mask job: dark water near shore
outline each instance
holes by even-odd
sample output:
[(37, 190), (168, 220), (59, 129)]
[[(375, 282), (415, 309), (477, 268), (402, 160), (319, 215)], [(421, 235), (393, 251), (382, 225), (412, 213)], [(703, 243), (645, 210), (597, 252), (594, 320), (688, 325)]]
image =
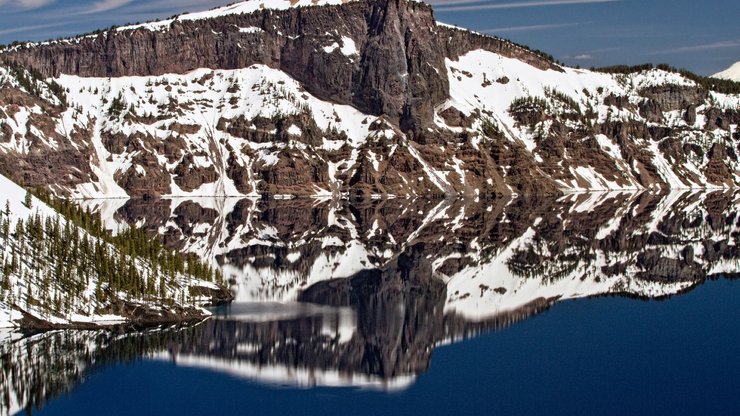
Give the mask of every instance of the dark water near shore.
[(141, 360), (133, 364), (115, 364), (95, 373), (71, 393), (48, 403), (41, 415), (98, 414), (119, 415), (142, 414), (178, 415), (187, 414), (345, 414), (452, 414), (462, 412), (516, 414), (737, 414), (740, 410), (737, 394), (740, 383), (740, 357), (737, 352), (740, 323), (740, 282), (719, 281), (708, 283), (691, 293), (667, 302), (645, 302), (615, 298), (590, 299), (563, 303), (542, 315), (509, 328), (435, 350), (430, 369), (405, 390), (392, 393), (351, 388), (325, 388), (301, 389), (272, 386), (205, 368), (178, 367), (173, 361)]
[(163, 233), (172, 245), (201, 255), (223, 266), (237, 293), (238, 303), (214, 311), (215, 317), (193, 326), (158, 328), (131, 334), (68, 331), (29, 335), (2, 333), (2, 411), (27, 409), (35, 414), (301, 414), (609, 414), (740, 414), (740, 354), (740, 281), (733, 279), (739, 271), (737, 198), (731, 194), (638, 195), (606, 194), (553, 199), (524, 199), (489, 202), (451, 201), (402, 201), (356, 205), (332, 202), (180, 201), (154, 206), (134, 201), (114, 208), (98, 206), (119, 222), (136, 222)]

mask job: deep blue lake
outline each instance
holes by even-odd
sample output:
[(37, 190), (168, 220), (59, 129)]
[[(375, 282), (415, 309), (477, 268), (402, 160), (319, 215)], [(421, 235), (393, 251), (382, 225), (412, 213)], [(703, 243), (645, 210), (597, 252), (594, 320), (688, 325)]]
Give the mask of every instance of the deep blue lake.
[(136, 414), (178, 415), (187, 414), (368, 414), (418, 414), (437, 415), (471, 413), (516, 414), (739, 414), (740, 408), (737, 393), (740, 388), (740, 313), (740, 282), (721, 280), (706, 283), (690, 293), (667, 301), (643, 301), (618, 298), (601, 298), (563, 302), (542, 315), (511, 327), (436, 349), (428, 372), (405, 390), (391, 393), (345, 388), (301, 389), (270, 387), (208, 370), (180, 368), (169, 362), (142, 360), (132, 364), (112, 366), (98, 371), (71, 393), (49, 403), (40, 413), (54, 415), (89, 414), (127, 415)]
[(2, 367), (0, 414), (98, 415), (269, 414), (437, 415), (460, 414), (740, 414), (740, 279), (740, 199), (731, 193), (616, 194), (491, 201), (372, 201), (361, 205), (332, 201), (211, 201), (207, 200), (105, 201), (94, 206), (112, 223), (141, 223), (176, 249), (198, 255), (222, 268), (237, 298), (234, 304), (213, 310), (215, 316), (199, 323), (132, 330), (65, 331), (31, 334), (0, 332)]

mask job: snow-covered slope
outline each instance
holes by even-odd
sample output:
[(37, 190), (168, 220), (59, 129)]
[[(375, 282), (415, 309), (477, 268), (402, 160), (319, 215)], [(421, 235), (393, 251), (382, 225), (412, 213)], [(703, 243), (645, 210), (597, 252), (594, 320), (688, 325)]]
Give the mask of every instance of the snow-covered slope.
[(727, 69), (718, 73), (712, 76), (716, 78), (726, 79), (738, 82), (740, 82), (740, 62), (737, 62)]
[[(191, 299), (190, 290), (198, 288), (218, 290), (218, 285), (183, 275), (171, 275), (153, 270), (151, 264), (139, 258), (125, 258), (113, 248), (71, 225), (54, 210), (35, 197), (31, 197), (31, 207), (26, 205), (27, 191), (0, 175), (0, 203), (4, 202), (1, 217), (3, 228), (0, 238), (0, 262), (3, 267), (0, 289), (0, 327), (38, 327), (108, 325), (125, 322), (132, 318), (130, 308), (120, 308), (117, 314), (113, 305), (118, 302), (137, 306), (142, 310), (149, 309), (165, 318), (168, 313), (173, 321), (178, 313), (195, 316), (209, 314), (205, 309), (184, 305), (187, 298), (191, 306), (206, 299)], [(138, 270), (144, 281), (161, 291), (161, 299), (133, 295), (125, 291), (113, 293), (108, 282), (111, 276), (105, 276), (84, 257), (69, 257), (64, 262), (46, 255), (53, 250), (47, 247), (59, 242), (47, 234), (55, 225), (57, 230), (72, 229), (68, 248), (57, 250), (64, 255), (83, 246), (94, 247), (100, 256), (127, 263)], [(168, 299), (183, 300), (182, 304), (176, 301), (166, 308), (163, 303)], [(26, 228), (36, 220), (40, 228), (37, 235), (35, 229)], [(111, 274), (120, 273), (120, 269), (107, 272)]]
[(326, 5), (339, 5), (358, 0), (247, 0), (220, 7), (215, 8), (209, 11), (186, 13), (179, 15), (172, 19), (168, 19), (155, 22), (118, 27), (117, 31), (124, 31), (142, 28), (150, 30), (163, 30), (169, 28), (174, 21), (187, 21), (209, 19), (231, 15), (248, 14), (264, 10), (285, 10), (291, 8), (323, 6)]
[[(315, 98), (284, 72), (260, 65), (238, 70), (198, 70), (187, 74), (156, 77), (84, 78), (63, 75), (55, 81), (67, 91), (68, 108), (50, 120), (43, 104), (30, 101), (28, 106), (5, 111), (5, 142), (0, 143), (0, 151), (18, 158), (42, 147), (68, 158), (59, 162), (52, 190), (77, 197), (113, 197), (148, 194), (178, 196), (347, 195), (361, 189), (369, 194), (411, 196), (431, 192), (477, 195), (533, 189), (532, 181), (554, 181), (552, 187), (567, 190), (727, 187), (739, 182), (736, 161), (711, 151), (715, 143), (732, 138), (738, 127), (731, 118), (726, 130), (708, 127), (715, 119), (703, 114), (738, 111), (740, 98), (711, 92), (706, 101), (690, 110), (698, 114), (692, 119), (680, 110), (659, 112), (661, 131), (673, 131), (669, 137), (632, 136), (620, 139), (610, 130), (614, 125), (650, 124), (638, 109), (646, 99), (639, 94), (645, 89), (666, 86), (695, 87), (692, 81), (660, 70), (621, 76), (571, 69), (561, 72), (539, 69), (511, 58), (480, 50), (447, 61), (451, 98), (436, 108), (435, 122), (438, 135), (466, 135), (470, 141), (439, 146), (416, 143), (380, 117)], [(545, 113), (511, 112), (517, 101), (538, 98), (549, 106)], [(563, 131), (584, 136), (563, 144)], [(79, 166), (80, 157), (67, 155), (77, 151), (90, 162)], [(696, 151), (685, 154), (675, 152), (676, 145)], [(706, 167), (719, 163), (727, 173)], [(498, 160), (487, 159), (487, 152), (496, 152)], [(583, 135), (589, 125), (601, 127)], [(610, 104), (620, 96), (623, 104)], [(463, 121), (452, 122), (450, 114)]]
[[(143, 186), (153, 187), (147, 175), (152, 159), (170, 172), (185, 166), (187, 178), (200, 174), (211, 175), (215, 181), (188, 187), (175, 176), (164, 184), (170, 196), (259, 196), (257, 167), (278, 165), (281, 153), (292, 150), (309, 159), (315, 150), (298, 140), (305, 128), (315, 128), (341, 135), (342, 141), (326, 139), (316, 149), (328, 151), (346, 145), (358, 148), (368, 140), (369, 126), (376, 122), (377, 117), (365, 115), (352, 108), (319, 100), (302, 90), (300, 85), (282, 72), (260, 65), (240, 70), (228, 71), (199, 70), (183, 75), (105, 79), (97, 79), (63, 76), (58, 81), (71, 91), (68, 96), (71, 103), (82, 103), (82, 117), (92, 120), (102, 120), (92, 138), (100, 164), (95, 171), (99, 178), (99, 183), (83, 185), (74, 192), (83, 197), (126, 196), (115, 179), (131, 174), (131, 182), (141, 181)], [(288, 141), (258, 142), (235, 136), (229, 132), (229, 124), (240, 120), (251, 121), (246, 133), (270, 135), (282, 133)], [(147, 144), (143, 150), (125, 149), (120, 153), (102, 141), (108, 138), (124, 141), (129, 137), (138, 137)], [(126, 108), (119, 117), (105, 119), (109, 113), (108, 104), (96, 91), (121, 99)], [(169, 140), (181, 148), (177, 154), (162, 154), (158, 152), (148, 155), (157, 159), (144, 158), (148, 146), (154, 148)], [(314, 195), (331, 195), (332, 189), (317, 186), (313, 190)], [(236, 178), (230, 176), (228, 171), (243, 167), (246, 175)], [(353, 152), (345, 162), (336, 165), (352, 166), (357, 155)], [(256, 119), (275, 128), (265, 131), (256, 125)], [(274, 120), (285, 120), (278, 133)], [(340, 167), (332, 173), (340, 174), (348, 169)], [(332, 185), (337, 178), (329, 177), (326, 185)], [(385, 137), (392, 138), (394, 134), (390, 129)], [(235, 179), (244, 184), (238, 188)], [(183, 130), (173, 135), (173, 130)]]
[[(456, 61), (447, 60), (451, 98), (438, 109), (454, 108), (469, 116), (479, 112), (489, 115), (472, 126), (482, 129), (484, 122), (492, 122), (507, 140), (525, 147), (529, 157), (535, 160), (534, 168), (545, 168), (561, 189), (574, 190), (598, 190), (643, 189), (646, 184), (640, 180), (640, 171), (645, 165), (654, 167), (664, 185), (657, 183), (651, 186), (675, 189), (725, 186), (705, 176), (704, 171), (709, 159), (705, 157), (689, 157), (678, 164), (660, 145), (676, 140), (682, 144), (695, 143), (698, 137), (691, 130), (704, 123), (686, 118), (681, 110), (661, 111), (660, 124), (666, 128), (684, 132), (665, 137), (631, 137), (633, 145), (645, 152), (643, 157), (632, 157), (627, 146), (618, 144), (614, 137), (598, 132), (579, 140), (591, 141), (597, 151), (590, 154), (589, 150), (571, 151), (553, 150), (547, 141), (556, 140), (553, 130), (586, 128), (580, 114), (591, 114), (586, 124), (633, 123), (651, 123), (639, 107), (647, 101), (640, 93), (649, 88), (698, 88), (695, 83), (677, 74), (656, 69), (627, 75), (616, 75), (566, 68), (561, 72), (539, 69), (518, 60), (478, 49), (462, 56)], [(740, 97), (711, 93), (709, 102), (695, 108), (698, 114), (715, 106), (721, 111), (740, 109)], [(705, 143), (714, 143), (727, 135), (727, 131), (713, 130), (700, 133)], [(544, 109), (526, 108), (534, 99), (542, 100)], [(515, 110), (517, 100), (527, 100), (522, 111)], [(614, 105), (610, 102), (621, 96), (623, 103)], [(503, 174), (507, 175), (512, 166), (502, 166)], [(437, 119), (440, 126), (446, 126), (443, 119)], [(731, 161), (731, 173), (738, 169)], [(734, 172), (732, 182), (740, 179)]]

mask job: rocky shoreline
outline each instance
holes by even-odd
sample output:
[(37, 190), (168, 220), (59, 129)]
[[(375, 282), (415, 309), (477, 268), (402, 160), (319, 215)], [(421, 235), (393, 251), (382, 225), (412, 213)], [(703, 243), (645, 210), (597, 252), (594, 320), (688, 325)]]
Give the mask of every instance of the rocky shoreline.
[[(209, 318), (212, 314), (204, 307), (214, 307), (228, 304), (233, 301), (235, 295), (229, 290), (224, 288), (217, 290), (205, 288), (203, 292), (207, 292), (211, 297), (211, 301), (200, 306), (180, 306), (146, 305), (139, 302), (133, 302), (122, 300), (112, 302), (106, 309), (96, 311), (101, 318), (98, 322), (93, 319), (80, 322), (70, 321), (61, 323), (38, 317), (24, 311), (20, 311), (22, 317), (14, 321), (17, 326), (13, 329), (28, 331), (67, 330), (92, 330), (122, 328), (138, 329), (169, 324), (184, 324), (198, 322)], [(113, 319), (109, 317), (118, 317), (121, 319)]]

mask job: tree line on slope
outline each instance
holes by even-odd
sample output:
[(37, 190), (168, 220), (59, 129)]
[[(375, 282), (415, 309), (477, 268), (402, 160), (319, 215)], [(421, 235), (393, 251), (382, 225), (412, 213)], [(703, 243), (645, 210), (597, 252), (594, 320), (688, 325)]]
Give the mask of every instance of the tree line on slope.
[(49, 205), (69, 221), (86, 231), (91, 235), (109, 243), (125, 256), (140, 257), (148, 261), (166, 273), (175, 273), (186, 274), (194, 278), (211, 282), (222, 283), (223, 279), (221, 272), (211, 267), (193, 254), (183, 254), (175, 250), (168, 249), (162, 242), (160, 235), (153, 238), (143, 229), (131, 226), (119, 231), (114, 235), (111, 231), (105, 228), (100, 214), (82, 208), (77, 204), (68, 200), (54, 197), (44, 190), (39, 190), (33, 193), (41, 200)]
[[(221, 283), (221, 274), (193, 256), (186, 257), (163, 246), (158, 238), (151, 238), (141, 229), (129, 228), (115, 235), (104, 229), (99, 215), (83, 209), (71, 202), (54, 198), (40, 191), (41, 198), (58, 211), (67, 221), (35, 214), (25, 220), (19, 218), (11, 231), (11, 213), (8, 204), (0, 216), (0, 302), (37, 308), (50, 316), (67, 316), (74, 313), (91, 316), (98, 309), (118, 300), (142, 300), (164, 305), (195, 303), (195, 297), (188, 293), (187, 280), (193, 278)], [(30, 208), (30, 198), (26, 198), (26, 203)]]
[(729, 80), (702, 76), (685, 69), (676, 68), (666, 64), (653, 65), (652, 63), (632, 66), (624, 65), (620, 65), (597, 68), (591, 68), (592, 71), (614, 74), (631, 74), (656, 69), (662, 70), (668, 72), (676, 73), (688, 79), (693, 81), (705, 89), (727, 94), (740, 94), (740, 82)]
[[(9, 60), (2, 60), (0, 65), (8, 70), (9, 75), (13, 77), (24, 90), (30, 94), (40, 98), (44, 99), (42, 86), (48, 89), (49, 93), (58, 99), (62, 106), (66, 107), (67, 103), (67, 90), (54, 80), (47, 81), (43, 77), (37, 70), (29, 67), (28, 68)], [(0, 77), (0, 88), (7, 81)]]

